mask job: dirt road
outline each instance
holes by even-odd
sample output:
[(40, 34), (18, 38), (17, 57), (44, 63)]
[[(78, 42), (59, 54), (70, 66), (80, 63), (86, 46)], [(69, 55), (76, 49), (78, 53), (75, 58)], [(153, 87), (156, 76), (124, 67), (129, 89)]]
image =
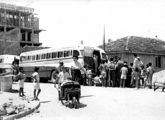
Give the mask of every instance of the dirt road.
[[(42, 82), (41, 87), (42, 91), (39, 97), (40, 99), (41, 105), (37, 112), (34, 113), (30, 115), (20, 119), (21, 120), (71, 120), (69, 119), (76, 120), (130, 120), (164, 120), (165, 116), (164, 111), (165, 113), (165, 92), (161, 92), (161, 90), (154, 91), (150, 89), (138, 89), (140, 90), (129, 88), (111, 88), (82, 86), (81, 91), (82, 95), (80, 100), (81, 104), (79, 109), (72, 109), (64, 106), (58, 101), (57, 96), (58, 96), (57, 91), (54, 87), (53, 84), (43, 84)], [(32, 96), (33, 87), (31, 83), (25, 83), (25, 94), (31, 94)]]

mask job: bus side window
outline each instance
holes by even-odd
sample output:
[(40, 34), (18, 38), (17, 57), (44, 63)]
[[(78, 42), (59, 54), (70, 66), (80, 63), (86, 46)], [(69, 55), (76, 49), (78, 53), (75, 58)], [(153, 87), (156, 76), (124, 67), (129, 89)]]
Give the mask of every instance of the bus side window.
[(31, 56), (28, 56), (28, 61), (32, 60), (31, 59)]
[(38, 54), (36, 59), (39, 60), (41, 59), (41, 54)]
[(73, 53), (71, 49), (70, 54), (70, 56), (72, 56), (72, 52)]
[(39, 60), (40, 59), (40, 55), (36, 55), (36, 60)]
[(64, 57), (63, 56), (63, 51), (59, 51), (58, 54), (58, 58)]
[(24, 61), (29, 61), (28, 57), (30, 56), (26, 56), (21, 59)]
[(4, 59), (0, 59), (0, 63), (3, 63)]
[(70, 51), (64, 51), (64, 57), (69, 57), (70, 55)]
[(33, 55), (32, 58), (32, 60), (35, 60), (35, 55)]
[(28, 60), (28, 56), (21, 56), (20, 59), (20, 61), (27, 61)]
[(57, 52), (53, 52), (52, 54), (52, 58), (57, 58)]
[(51, 53), (47, 53), (46, 55), (46, 59), (50, 59), (51, 57)]
[(41, 59), (45, 59), (46, 58), (46, 54), (42, 54), (41, 57)]

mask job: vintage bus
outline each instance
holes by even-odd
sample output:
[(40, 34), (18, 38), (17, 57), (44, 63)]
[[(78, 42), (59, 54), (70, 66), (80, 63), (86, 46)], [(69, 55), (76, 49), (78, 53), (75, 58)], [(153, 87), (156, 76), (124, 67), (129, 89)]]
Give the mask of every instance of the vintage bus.
[(102, 59), (107, 59), (107, 57), (104, 51), (104, 50), (101, 49), (96, 47), (90, 47), (81, 45), (81, 46), (70, 47), (60, 48), (61, 49), (49, 48), (45, 49), (37, 50), (26, 52), (20, 54), (20, 62), (19, 66), (24, 68), (25, 73), (28, 79), (29, 78), (30, 78), (32, 73), (34, 72), (34, 67), (39, 67), (39, 73), (41, 78), (47, 78), (43, 80), (47, 80), (45, 82), (48, 80), (54, 81), (54, 74), (55, 74), (57, 69), (56, 69), (59, 65), (59, 61), (61, 61), (62, 60), (65, 66), (70, 67), (72, 66), (70, 66), (73, 61), (72, 57), (76, 54), (79, 58), (79, 62), (84, 66), (85, 65), (91, 66), (90, 67), (94, 68), (94, 63), (92, 62), (94, 54), (98, 56), (98, 63), (99, 65)]
[(0, 75), (11, 74), (13, 73), (13, 65), (12, 64), (15, 59), (19, 59), (19, 57), (15, 55), (3, 54), (5, 55), (0, 55)]

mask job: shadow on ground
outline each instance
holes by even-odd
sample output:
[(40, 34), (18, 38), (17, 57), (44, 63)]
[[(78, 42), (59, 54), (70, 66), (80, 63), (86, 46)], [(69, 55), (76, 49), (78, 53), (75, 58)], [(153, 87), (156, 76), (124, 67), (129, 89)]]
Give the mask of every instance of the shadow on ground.
[(88, 97), (93, 97), (95, 95), (85, 95), (81, 96), (81, 98)]
[(14, 93), (18, 93), (19, 91), (16, 89), (12, 89), (8, 92)]
[(50, 101), (40, 101), (40, 103), (48, 103), (52, 101)]
[[(74, 109), (78, 109), (86, 107), (88, 105), (81, 103), (79, 103), (77, 107)], [(65, 106), (72, 109), (74, 108), (73, 105), (74, 104), (65, 104), (67, 105), (63, 105)]]
[(79, 106), (79, 108), (83, 108), (87, 106), (86, 104), (80, 103)]

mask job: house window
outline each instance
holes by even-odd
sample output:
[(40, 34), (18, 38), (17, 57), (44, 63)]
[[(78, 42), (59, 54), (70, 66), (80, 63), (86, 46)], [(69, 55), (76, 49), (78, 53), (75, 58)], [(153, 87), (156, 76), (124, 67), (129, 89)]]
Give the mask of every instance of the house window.
[(156, 56), (155, 59), (155, 63), (156, 67), (161, 68), (161, 56)]

